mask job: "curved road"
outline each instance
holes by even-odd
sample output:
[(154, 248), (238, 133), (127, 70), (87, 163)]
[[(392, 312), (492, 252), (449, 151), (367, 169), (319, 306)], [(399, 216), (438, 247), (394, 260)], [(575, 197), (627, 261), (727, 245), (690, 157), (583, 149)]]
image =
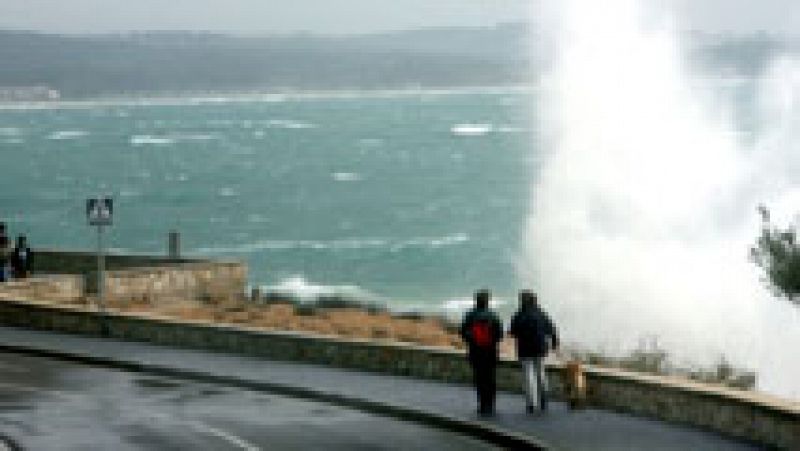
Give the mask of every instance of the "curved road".
[[(574, 412), (568, 411), (563, 403), (554, 402), (547, 416), (533, 417), (525, 414), (522, 395), (498, 393), (498, 415), (490, 419), (478, 418), (475, 413), (474, 389), (464, 385), (441, 383), (375, 373), (369, 373), (303, 363), (271, 361), (249, 356), (185, 349), (59, 333), (0, 327), (0, 344), (10, 349), (40, 350), (150, 365), (215, 376), (222, 379), (259, 382), (308, 389), (354, 399), (362, 399), (394, 406), (407, 406), (461, 420), (476, 422), (533, 437), (557, 449), (582, 450), (665, 450), (688, 449), (717, 450), (753, 450), (759, 447), (733, 440), (705, 430), (618, 413), (593, 409)], [(344, 439), (349, 434), (387, 435), (385, 440), (378, 439), (377, 448), (407, 447), (403, 433), (398, 432), (398, 440), (380, 429), (407, 431), (420, 440), (407, 445), (411, 448), (436, 449), (440, 443), (463, 438), (409, 425), (349, 411), (353, 415), (371, 420), (349, 429), (347, 420), (339, 424), (343, 427), (323, 427), (325, 423), (311, 422), (317, 429)], [(240, 409), (248, 408), (247, 414), (236, 416), (238, 404), (228, 399), (212, 416), (208, 424), (248, 439), (252, 430), (269, 429), (276, 414), (262, 404), (242, 403)], [(128, 376), (132, 381), (127, 385), (132, 395), (120, 396), (118, 402), (125, 402), (126, 397), (135, 397), (133, 405), (148, 398), (150, 391), (158, 393), (154, 387), (139, 388), (139, 378)], [(300, 423), (291, 422), (272, 426), (276, 432)], [(228, 427), (226, 415), (242, 423)], [(98, 373), (105, 371), (82, 365), (85, 371)], [(259, 446), (270, 448), (279, 446), (257, 442)], [(171, 442), (165, 438), (162, 444), (168, 450)], [(303, 434), (306, 428), (300, 427), (292, 433)], [(10, 374), (0, 366), (0, 375)], [(417, 436), (416, 430), (428, 432)], [(374, 444), (364, 444), (365, 448), (372, 448)], [(210, 401), (207, 410), (216, 405)], [(184, 425), (183, 430), (193, 429)], [(2, 427), (0, 434), (8, 430)]]
[(375, 416), (344, 408), (257, 392), (97, 368), (42, 358), (0, 353), (0, 442), (10, 442), (9, 449), (54, 450), (132, 450), (136, 449), (179, 450), (265, 450), (318, 449), (333, 450), (371, 449), (414, 450), (421, 449), (466, 450), (492, 449), (489, 445), (464, 437), (405, 422)]

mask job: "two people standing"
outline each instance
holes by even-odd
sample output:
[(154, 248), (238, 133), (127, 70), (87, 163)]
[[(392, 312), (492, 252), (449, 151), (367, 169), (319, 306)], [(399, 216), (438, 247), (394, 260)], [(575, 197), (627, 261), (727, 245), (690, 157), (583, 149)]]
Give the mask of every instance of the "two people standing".
[[(512, 318), (509, 333), (516, 338), (518, 356), (523, 368), (527, 411), (532, 414), (537, 407), (543, 411), (546, 407), (546, 382), (543, 361), (549, 350), (558, 348), (558, 339), (556, 329), (547, 314), (539, 307), (536, 294), (528, 290), (524, 290), (519, 294), (520, 306)], [(494, 413), (494, 408), (496, 389), (496, 368), (499, 356), (499, 344), (503, 337), (503, 327), (498, 315), (489, 308), (490, 291), (480, 289), (475, 295), (475, 307), (466, 314), (460, 328), (461, 335), (468, 347), (468, 359), (472, 369), (478, 397), (478, 412), (482, 415), (490, 415)]]
[(10, 261), (14, 278), (21, 279), (26, 278), (31, 274), (33, 266), (33, 254), (27, 243), (27, 238), (23, 235), (18, 235), (16, 246), (11, 254)]
[(27, 244), (27, 240), (24, 235), (20, 235), (17, 239), (16, 246), (12, 248), (10, 239), (7, 234), (6, 224), (0, 221), (0, 282), (4, 282), (14, 278), (25, 278), (31, 274), (33, 263), (33, 253)]
[(6, 282), (10, 277), (10, 257), (12, 252), (10, 238), (7, 236), (6, 223), (0, 222), (0, 282)]

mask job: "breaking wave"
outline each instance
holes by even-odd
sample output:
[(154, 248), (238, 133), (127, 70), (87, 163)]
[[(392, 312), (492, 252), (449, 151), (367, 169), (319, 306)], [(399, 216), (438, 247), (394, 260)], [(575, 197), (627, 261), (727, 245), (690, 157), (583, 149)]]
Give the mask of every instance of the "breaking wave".
[(696, 77), (688, 70), (672, 23), (644, 21), (646, 1), (612, 0), (600, 3), (567, 0), (558, 2), (557, 56), (537, 105), (543, 157), (540, 176), (532, 188), (533, 196), (525, 239), (526, 255), (520, 266), (520, 278), (535, 287), (563, 331), (564, 339), (611, 353), (625, 353), (645, 336), (657, 336), (661, 346), (680, 362), (705, 365), (724, 357), (732, 364), (757, 371), (759, 389), (800, 399), (800, 360), (796, 358), (800, 335), (800, 310), (770, 295), (759, 280), (758, 270), (748, 260), (748, 251), (760, 231), (755, 206), (764, 201), (783, 225), (796, 216), (800, 189), (797, 124), (800, 116), (800, 64), (788, 57), (774, 62), (763, 79), (754, 81), (761, 123), (750, 143), (741, 142), (726, 99), (697, 91)]
[(488, 134), (493, 131), (493, 126), (490, 124), (457, 124), (452, 126), (450, 130), (451, 134), (458, 136), (472, 137), (475, 136), (482, 136)]
[(263, 240), (245, 244), (231, 246), (205, 247), (198, 248), (193, 250), (193, 254), (206, 255), (246, 254), (266, 251), (279, 251), (303, 249), (325, 251), (357, 250), (370, 249), (381, 249), (393, 252), (397, 252), (411, 248), (424, 248), (431, 249), (459, 245), (469, 241), (469, 236), (463, 232), (441, 237), (423, 237), (407, 239), (368, 238), (354, 239), (316, 240)]

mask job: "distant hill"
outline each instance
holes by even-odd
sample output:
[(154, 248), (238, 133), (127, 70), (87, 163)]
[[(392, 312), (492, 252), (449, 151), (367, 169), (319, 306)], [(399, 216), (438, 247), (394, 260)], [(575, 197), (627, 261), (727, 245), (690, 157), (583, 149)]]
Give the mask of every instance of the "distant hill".
[[(64, 98), (214, 91), (264, 91), (286, 89), (382, 89), (416, 87), (446, 87), (529, 84), (552, 56), (544, 54), (546, 46), (526, 24), (505, 24), (487, 28), (436, 28), (347, 36), (325, 36), (310, 34), (239, 36), (202, 32), (145, 32), (97, 35), (57, 35), (20, 31), (0, 31), (0, 89), (18, 86), (55, 88)], [(763, 33), (736, 35), (691, 32), (684, 34), (692, 62), (715, 73), (756, 76), (774, 55), (780, 52), (798, 52), (799, 43)]]
[(56, 35), (19, 31), (0, 31), (0, 87), (41, 85), (59, 90), (64, 98), (125, 94), (238, 90), (380, 88), (498, 85), (528, 83), (531, 79), (531, 67), (528, 49), (529, 33), (524, 25), (509, 24), (490, 28), (442, 28), (339, 37), (329, 37), (307, 34), (249, 37), (190, 32), (150, 32), (104, 35)]

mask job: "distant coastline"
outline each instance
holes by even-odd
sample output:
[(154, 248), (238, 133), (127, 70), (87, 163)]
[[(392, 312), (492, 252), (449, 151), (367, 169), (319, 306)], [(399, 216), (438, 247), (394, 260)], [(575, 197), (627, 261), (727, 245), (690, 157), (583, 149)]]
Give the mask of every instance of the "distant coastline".
[(159, 106), (228, 103), (260, 103), (328, 99), (351, 99), (374, 98), (378, 99), (424, 95), (429, 96), (439, 96), (469, 94), (498, 94), (511, 93), (515, 94), (532, 92), (537, 89), (535, 85), (510, 84), (506, 85), (440, 87), (430, 87), (410, 86), (402, 88), (353, 88), (331, 89), (297, 89), (233, 90), (169, 92), (124, 93), (82, 98), (63, 98), (48, 100), (0, 100), (0, 109), (41, 109), (64, 108), (83, 108), (101, 106)]

